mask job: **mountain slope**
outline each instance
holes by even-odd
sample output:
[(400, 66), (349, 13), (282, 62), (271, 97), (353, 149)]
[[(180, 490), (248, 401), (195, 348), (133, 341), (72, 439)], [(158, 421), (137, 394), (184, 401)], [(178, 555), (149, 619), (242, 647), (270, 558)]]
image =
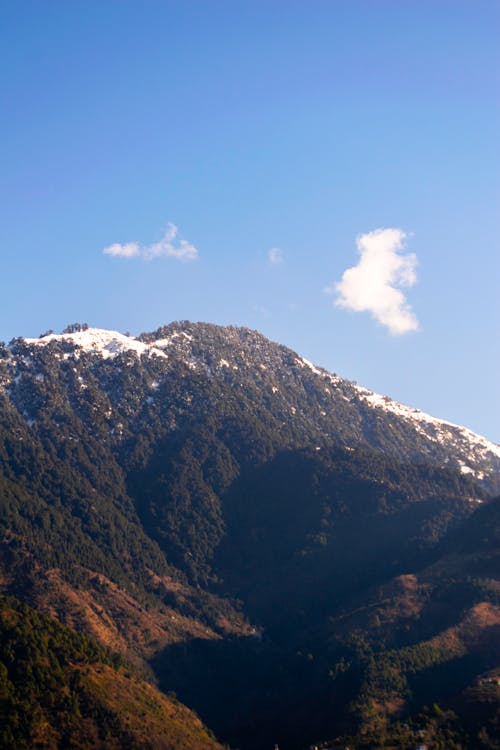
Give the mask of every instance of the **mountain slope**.
[[(283, 611), (283, 600), (276, 603), (283, 631), (265, 631), (261, 639), (233, 639), (222, 642), (192, 641), (188, 646), (167, 648), (154, 666), (160, 677), (175, 675), (175, 689), (181, 697), (198, 710), (212, 726), (235, 746), (263, 748), (276, 741), (282, 746), (298, 748), (328, 740), (327, 746), (336, 746), (334, 739), (357, 728), (361, 734), (342, 743), (369, 748), (382, 747), (384, 739), (400, 735), (402, 740), (393, 747), (406, 748), (418, 740), (420, 730), (430, 745), (452, 725), (462, 748), (488, 748), (496, 745), (478, 741), (479, 732), (495, 737), (500, 709), (496, 680), (500, 670), (500, 586), (498, 576), (500, 498), (478, 509), (441, 538), (427, 562), (399, 568), (397, 575), (386, 574), (384, 583), (351, 588), (325, 618), (322, 606), (329, 592), (317, 587), (313, 577), (308, 581), (316, 596), (304, 605), (306, 611), (299, 626), (289, 622), (289, 608)], [(456, 715), (436, 729), (436, 717), (425, 713), (425, 707), (435, 703)], [(396, 725), (414, 723), (415, 735)], [(329, 577), (330, 590), (335, 587), (334, 577)]]
[[(495, 557), (483, 541), (492, 490), (499, 485), (500, 448), (476, 435), (380, 397), (315, 367), (298, 355), (250, 330), (181, 322), (135, 338), (112, 332), (78, 326), (34, 340), (17, 339), (0, 348), (0, 583), (3, 588), (70, 627), (123, 654), (149, 679), (155, 674), (165, 692), (174, 689), (223, 739), (243, 748), (264, 748), (277, 741), (293, 749), (346, 732), (389, 724), (435, 699), (432, 669), (443, 672), (438, 698), (449, 696), (449, 681), (458, 672), (464, 688), (496, 665), (498, 656), (490, 645), (496, 624)], [(386, 673), (394, 677), (385, 691)]]
[(197, 717), (176, 701), (163, 695), (151, 685), (134, 675), (122, 661), (85, 638), (41, 615), (14, 599), (0, 597), (0, 746), (6, 750), (22, 750), (35, 747), (49, 749), (62, 747), (110, 749), (131, 748), (138, 750), (217, 750), (222, 747), (213, 739)]
[[(315, 436), (349, 445), (364, 443), (402, 458), (431, 461), (438, 465), (447, 465), (486, 480), (500, 470), (500, 447), (466, 429), (435, 418), (376, 394), (316, 367), (287, 348), (269, 341), (259, 333), (243, 328), (222, 328), (208, 324), (182, 322), (163, 327), (152, 333), (135, 338), (109, 331), (91, 329), (59, 335), (52, 334), (39, 339), (15, 340), (8, 349), (3, 349), (4, 361), (0, 381), (12, 395), (16, 394), (23, 376), (50, 354), (61, 363), (71, 379), (70, 370), (75, 374), (82, 359), (104, 387), (110, 361), (120, 357), (131, 366), (141, 361), (143, 370), (150, 376), (141, 383), (148, 388), (149, 405), (161, 394), (166, 380), (176, 369), (186, 381), (186, 375), (217, 381), (223, 386), (229, 386), (251, 401), (252, 408), (265, 410), (288, 426), (305, 431), (311, 438)], [(84, 379), (76, 384), (81, 392), (91, 387), (92, 377), (89, 383)], [(46, 377), (42, 367), (36, 376), (41, 380)], [(184, 407), (190, 404), (189, 394), (185, 394)]]

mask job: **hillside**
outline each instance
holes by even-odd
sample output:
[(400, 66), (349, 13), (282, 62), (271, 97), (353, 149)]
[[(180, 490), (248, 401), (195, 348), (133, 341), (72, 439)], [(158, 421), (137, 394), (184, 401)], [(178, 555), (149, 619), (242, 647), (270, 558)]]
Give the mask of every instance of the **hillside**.
[[(126, 657), (135, 680), (157, 681), (165, 694), (173, 689), (222, 740), (242, 748), (267, 748), (276, 742), (292, 750), (359, 731), (384, 733), (433, 704), (463, 706), (498, 664), (498, 504), (491, 495), (500, 485), (500, 448), (479, 436), (379, 396), (323, 370), (252, 330), (182, 322), (136, 337), (80, 326), (36, 339), (16, 339), (0, 347), (0, 572), (2, 589), (69, 628)], [(112, 667), (104, 663), (88, 679), (119, 717), (130, 702), (121, 676), (113, 691), (105, 679)], [(491, 733), (489, 714), (479, 711), (477, 726), (457, 729), (468, 741), (470, 731)]]
[(195, 715), (173, 699), (162, 694), (150, 684), (137, 677), (123, 661), (85, 637), (43, 616), (12, 598), (0, 598), (0, 747), (6, 750), (19, 750), (65, 748), (157, 750), (215, 750), (222, 748), (210, 735)]

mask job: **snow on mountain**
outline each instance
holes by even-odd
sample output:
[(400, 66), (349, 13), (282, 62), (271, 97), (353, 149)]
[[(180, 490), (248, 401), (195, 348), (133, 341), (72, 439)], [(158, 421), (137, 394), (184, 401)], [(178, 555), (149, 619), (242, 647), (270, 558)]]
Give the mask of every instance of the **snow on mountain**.
[[(393, 413), (413, 423), (415, 428), (426, 434), (428, 438), (437, 442), (442, 442), (459, 433), (462, 438), (470, 442), (472, 446), (480, 451), (489, 452), (500, 458), (500, 446), (475, 433), (467, 428), (432, 416), (416, 408), (410, 407), (362, 387), (355, 388), (361, 397), (372, 407)], [(431, 430), (425, 428), (429, 426), (433, 427), (435, 431), (434, 436)], [(463, 473), (467, 473), (471, 470), (463, 467)]]
[[(257, 332), (248, 329), (182, 322), (172, 324), (136, 338), (115, 331), (93, 328), (60, 334), (49, 334), (37, 339), (23, 339), (29, 347), (44, 347), (56, 341), (74, 345), (73, 353), (64, 352), (64, 359), (71, 357), (79, 361), (81, 351), (100, 355), (104, 361), (132, 351), (144, 367), (149, 362), (166, 363), (153, 376), (162, 379), (175, 370), (178, 363), (234, 386), (260, 398), (260, 394), (270, 392), (272, 401), (268, 406), (279, 419), (302, 420), (302, 429), (305, 421), (326, 438), (348, 445), (364, 442), (377, 449), (415, 461), (423, 460), (455, 468), (480, 480), (500, 475), (500, 446), (466, 428), (440, 419), (354, 384), (317, 366), (283, 346), (271, 342)], [(14, 383), (19, 376), (9, 366), (10, 374), (4, 374), (3, 384)], [(30, 361), (23, 352), (25, 366)]]
[(305, 367), (309, 368), (312, 372), (318, 375), (323, 375), (323, 373), (312, 363), (303, 357), (301, 357), (296, 359), (296, 363), (301, 367)]
[(51, 334), (38, 338), (28, 338), (24, 339), (27, 344), (39, 346), (43, 346), (54, 341), (70, 341), (77, 347), (85, 351), (99, 353), (105, 359), (112, 358), (122, 353), (129, 351), (135, 352), (139, 357), (144, 354), (153, 354), (160, 357), (166, 357), (165, 353), (158, 348), (144, 343), (132, 337), (110, 330), (95, 328), (89, 328), (73, 333)]
[[(479, 464), (493, 460), (500, 467), (500, 446), (475, 433), (470, 429), (430, 415), (416, 408), (408, 406), (360, 386), (353, 385), (354, 390), (361, 401), (367, 404), (372, 410), (388, 414), (393, 414), (402, 419), (425, 439), (436, 445), (452, 448), (453, 452), (457, 454), (456, 460), (462, 474), (469, 474), (480, 480), (484, 479), (486, 473), (477, 466)], [(320, 369), (303, 357), (295, 359), (297, 365), (301, 368), (305, 367), (335, 385), (342, 383), (342, 379), (324, 370)]]
[(175, 339), (184, 339), (188, 341), (192, 341), (192, 337), (188, 333), (184, 332), (174, 332), (171, 336), (164, 338), (156, 340), (153, 345), (158, 348), (166, 348), (170, 346), (175, 343)]

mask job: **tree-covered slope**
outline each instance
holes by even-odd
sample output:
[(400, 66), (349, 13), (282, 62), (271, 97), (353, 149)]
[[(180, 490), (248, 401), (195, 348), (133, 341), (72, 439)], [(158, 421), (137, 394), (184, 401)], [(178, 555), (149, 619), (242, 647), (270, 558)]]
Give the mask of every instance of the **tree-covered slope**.
[(193, 713), (140, 678), (123, 662), (82, 635), (62, 626), (14, 599), (1, 597), (0, 602), (0, 747), (6, 750), (29, 750), (36, 748), (51, 750), (59, 748), (122, 750), (217, 750), (220, 746)]
[[(252, 331), (183, 322), (137, 338), (74, 326), (66, 334), (13, 342), (0, 350), (0, 587), (68, 627), (124, 655), (149, 679), (158, 678), (165, 693), (172, 689), (222, 738), (241, 748), (265, 748), (277, 741), (291, 750), (358, 731), (387, 731), (430, 705), (475, 692), (480, 676), (496, 667), (498, 569), (495, 504), (489, 495), (498, 482), (500, 449), (477, 435), (393, 403), (311, 365), (293, 352)], [(126, 713), (129, 699), (123, 675), (108, 683), (111, 666), (105, 664), (93, 672), (94, 687), (117, 714)]]
[(486, 482), (500, 470), (500, 448), (464, 428), (452, 425), (380, 396), (313, 365), (294, 352), (248, 329), (184, 322), (163, 327), (138, 339), (99, 329), (80, 330), (75, 325), (62, 335), (49, 335), (39, 339), (15, 339), (6, 347), (0, 348), (0, 387), (25, 419), (36, 429), (45, 413), (47, 389), (60, 392), (52, 404), (51, 422), (71, 412), (104, 442), (123, 445), (140, 430), (145, 439), (161, 430), (167, 433), (186, 418), (206, 413), (207, 397), (211, 410), (227, 417), (244, 411), (279, 434), (279, 444), (304, 444), (315, 440), (351, 446), (362, 443), (402, 459), (456, 468)]
[[(239, 747), (265, 747), (275, 741), (284, 747), (301, 748), (312, 742), (329, 746), (384, 747), (409, 747), (422, 730), (430, 745), (439, 737), (443, 748), (493, 748), (500, 712), (497, 682), (500, 663), (500, 586), (498, 580), (499, 499), (481, 507), (444, 534), (428, 555), (397, 565), (398, 575), (373, 576), (373, 585), (358, 585), (332, 603), (329, 598), (336, 585), (335, 571), (330, 573), (328, 589), (309, 578), (312, 596), (302, 599), (305, 609), (296, 612), (287, 602), (275, 580), (276, 611), (268, 615), (273, 626), (254, 639), (231, 638), (221, 642), (193, 641), (186, 646), (166, 649), (154, 666), (162, 679), (173, 679), (178, 694), (201, 713), (213, 728)], [(294, 563), (288, 569), (292, 576), (285, 586), (293, 600), (293, 574), (298, 569)], [(442, 712), (426, 711), (436, 703)], [(337, 574), (342, 579), (346, 574), (345, 568)]]

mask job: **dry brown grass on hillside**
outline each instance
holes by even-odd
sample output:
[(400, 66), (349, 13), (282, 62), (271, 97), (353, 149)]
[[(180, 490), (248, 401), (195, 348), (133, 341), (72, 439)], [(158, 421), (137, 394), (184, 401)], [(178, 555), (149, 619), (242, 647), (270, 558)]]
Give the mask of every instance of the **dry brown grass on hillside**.
[(46, 578), (48, 585), (36, 603), (39, 608), (64, 624), (86, 634), (108, 648), (125, 654), (130, 658), (135, 655), (141, 658), (149, 658), (170, 644), (194, 638), (214, 639), (219, 637), (215, 631), (193, 618), (186, 617), (170, 607), (152, 607), (147, 609), (127, 592), (101, 574), (87, 572), (87, 585), (76, 587), (71, 585), (62, 578), (59, 571), (53, 570), (48, 573)]
[(132, 676), (121, 670), (118, 673), (110, 667), (102, 665), (85, 670), (83, 684), (93, 697), (109, 711), (117, 716), (123, 731), (129, 734), (138, 747), (156, 750), (221, 750), (221, 745), (211, 736), (198, 717), (189, 709), (161, 693), (151, 685)]

